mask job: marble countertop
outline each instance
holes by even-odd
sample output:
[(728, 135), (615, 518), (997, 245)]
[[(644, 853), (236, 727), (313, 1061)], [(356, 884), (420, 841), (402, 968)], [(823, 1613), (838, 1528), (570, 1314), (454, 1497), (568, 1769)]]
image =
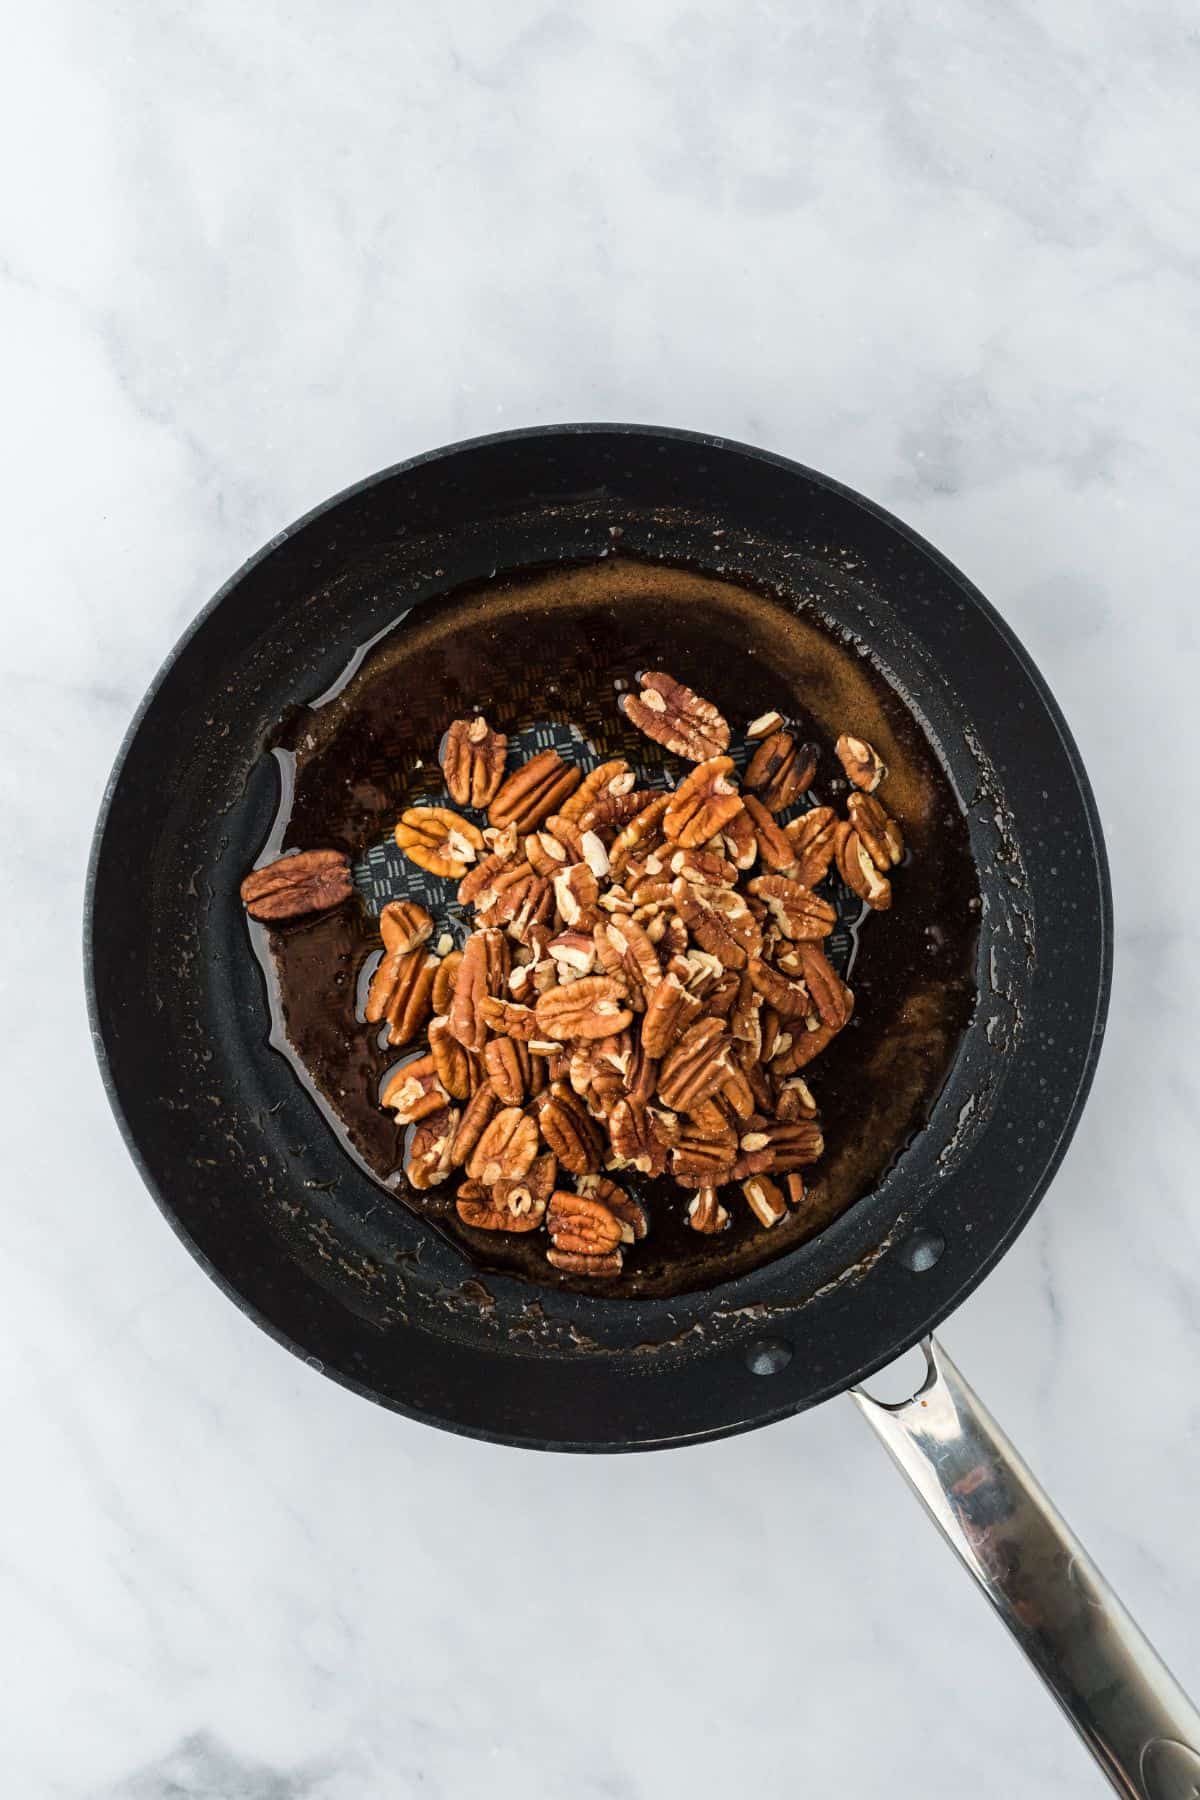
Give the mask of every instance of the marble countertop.
[(1011, 1253), (943, 1335), (1186, 1686), (1199, 1691), (1200, 1211), (1196, 1196), (1197, 837), (1189, 822), (1189, 716), (1197, 675), (1196, 341), (1200, 309), (1196, 23), (1181, 4), (1014, 4), (537, 3), (96, 5), (46, 0), (9, 21), (0, 238), (8, 567), (2, 785), (7, 934), (3, 1083), (8, 1197), (0, 1227), (4, 1434), (0, 1712), (6, 1800), (407, 1800), (408, 1796), (934, 1800), (1086, 1800), (1103, 1783), (845, 1402), (749, 1437), (661, 1456), (555, 1459), (457, 1441), (374, 1409), (303, 1367), (256, 1330), (200, 1274), (150, 1203), (117, 1135), (90, 1055), (77, 953), (85, 855), (105, 775), (142, 690), (190, 617), (246, 554), (329, 492), (420, 449), (490, 429), (576, 417), (674, 423), (760, 443), (822, 468), (895, 510), (947, 552), (992, 598), (1041, 664), (1080, 741), (1108, 832), (1118, 919), (1111, 1031), (1088, 1112), (1050, 1196)]

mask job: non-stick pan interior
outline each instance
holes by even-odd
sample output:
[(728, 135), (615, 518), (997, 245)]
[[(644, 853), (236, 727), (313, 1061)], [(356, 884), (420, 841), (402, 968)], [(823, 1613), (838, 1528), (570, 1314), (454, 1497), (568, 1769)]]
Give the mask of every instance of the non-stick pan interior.
[[(1091, 1072), (1108, 980), (1107, 888), (1090, 800), (1062, 722), (1022, 653), (963, 579), (895, 522), (811, 473), (751, 451), (672, 434), (604, 427), (521, 434), (460, 447), (382, 476), (311, 516), (233, 580), (164, 671), (124, 751), (95, 852), (90, 933), (94, 1017), (116, 1107), (153, 1191), (186, 1240), (236, 1300), (297, 1352), (374, 1398), (444, 1426), (522, 1442), (593, 1448), (651, 1445), (716, 1434), (786, 1414), (840, 1389), (915, 1340), (984, 1272), (1026, 1218), (1062, 1152)], [(963, 805), (982, 897), (979, 1004), (929, 1125), (875, 1192), (787, 1256), (686, 1295), (613, 1298), (532, 1290), (526, 1281), (479, 1271), (387, 1196), (345, 1155), (284, 1060), (265, 1047), (271, 1024), (235, 891), (279, 811), (278, 764), (264, 748), (281, 718), (335, 686), (352, 652), (398, 616), (506, 572), (594, 560), (615, 545), (630, 558), (729, 573), (774, 596), (781, 621), (800, 603), (867, 650), (916, 713)]]

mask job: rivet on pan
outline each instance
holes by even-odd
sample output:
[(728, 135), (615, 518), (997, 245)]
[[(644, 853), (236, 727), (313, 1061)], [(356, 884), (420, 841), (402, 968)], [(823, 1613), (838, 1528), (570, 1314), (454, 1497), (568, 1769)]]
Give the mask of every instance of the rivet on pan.
[(781, 1371), (792, 1359), (793, 1351), (791, 1345), (780, 1339), (761, 1339), (753, 1342), (747, 1349), (745, 1357), (747, 1368), (753, 1373), (761, 1376), (772, 1375)]
[(934, 1230), (922, 1228), (915, 1231), (898, 1247), (897, 1255), (902, 1264), (913, 1272), (924, 1272), (932, 1268), (940, 1259), (946, 1247), (944, 1236)]

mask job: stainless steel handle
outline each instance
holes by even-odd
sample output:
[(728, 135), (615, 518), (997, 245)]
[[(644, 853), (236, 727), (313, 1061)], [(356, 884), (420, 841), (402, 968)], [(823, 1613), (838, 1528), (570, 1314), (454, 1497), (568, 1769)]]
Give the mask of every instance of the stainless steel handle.
[(940, 1346), (931, 1338), (924, 1343), (927, 1377), (913, 1398), (891, 1406), (853, 1389), (858, 1406), (958, 1555), (1076, 1728), (1117, 1792), (1131, 1800), (1200, 1800), (1200, 1715), (1122, 1605), (1014, 1448)]

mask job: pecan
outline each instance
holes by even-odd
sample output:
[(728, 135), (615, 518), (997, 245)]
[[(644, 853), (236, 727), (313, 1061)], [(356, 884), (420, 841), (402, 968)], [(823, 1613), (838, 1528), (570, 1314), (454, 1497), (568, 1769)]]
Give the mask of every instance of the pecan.
[(396, 843), (410, 861), (435, 876), (458, 881), (466, 874), (468, 865), (475, 862), (484, 845), (482, 835), (478, 828), (449, 809), (435, 806), (409, 808), (404, 811), (394, 833)]
[(641, 1041), (648, 1055), (657, 1058), (664, 1056), (682, 1033), (695, 1019), (699, 1011), (699, 1001), (683, 987), (677, 974), (669, 971), (659, 983), (648, 1002), (642, 1025)]
[(739, 1143), (742, 1150), (754, 1150), (763, 1147), (760, 1138), (771, 1151), (771, 1170), (779, 1172), (806, 1166), (818, 1160), (823, 1152), (824, 1144), (819, 1121), (810, 1117), (784, 1121), (764, 1121), (760, 1129), (743, 1135)]
[(432, 936), (433, 919), (424, 907), (414, 901), (386, 903), (379, 915), (379, 926), (385, 949), (390, 952), (406, 953), (417, 949)]
[(776, 1101), (775, 1112), (778, 1119), (788, 1122), (803, 1118), (816, 1118), (818, 1110), (809, 1085), (798, 1075), (784, 1081), (780, 1086)]
[(799, 942), (790, 945), (777, 956), (777, 965), (786, 975), (803, 980), (820, 1020), (839, 1030), (849, 1019), (848, 991), (819, 947), (813, 943)]
[(684, 1130), (696, 1133), (708, 1144), (732, 1156), (736, 1151), (737, 1131), (728, 1112), (719, 1098), (714, 1096), (697, 1101), (688, 1109)]
[(454, 989), (459, 967), (462, 961), (462, 952), (454, 948), (440, 959), (434, 974), (432, 989), (432, 1010), (438, 1014), (448, 1012)]
[(526, 1045), (510, 1037), (501, 1036), (488, 1041), (484, 1051), (484, 1063), (491, 1086), (504, 1106), (520, 1106), (528, 1093), (530, 1074), (530, 1057)]
[(544, 1220), (548, 1203), (556, 1185), (557, 1162), (553, 1154), (548, 1152), (537, 1156), (526, 1174), (519, 1178), (502, 1178), (493, 1185), (491, 1191), (496, 1206), (505, 1206), (517, 1222), (511, 1229), (526, 1231), (536, 1228)]
[(904, 850), (904, 840), (901, 828), (881, 804), (869, 794), (856, 792), (848, 797), (847, 805), (850, 821), (871, 858), (881, 871), (900, 864)]
[(770, 710), (755, 718), (745, 729), (745, 736), (752, 741), (760, 741), (769, 737), (782, 728), (784, 721), (782, 716), (777, 710)]
[(506, 1037), (528, 1044), (538, 1033), (536, 1015), (532, 1006), (512, 1002), (497, 996), (485, 995), (480, 1002), (480, 1011), (483, 1022), (487, 1028)]
[(623, 1236), (621, 1223), (600, 1199), (563, 1190), (556, 1190), (550, 1198), (546, 1218), (547, 1228), (556, 1248), (580, 1255), (604, 1255), (618, 1247)]
[(568, 858), (565, 846), (546, 829), (525, 836), (523, 848), (526, 861), (537, 875), (553, 879), (566, 866)]
[(660, 956), (668, 959), (673, 956), (681, 956), (686, 953), (688, 945), (687, 927), (677, 914), (673, 914), (667, 918), (660, 946)]
[(665, 1170), (669, 1145), (662, 1133), (655, 1115), (640, 1098), (627, 1096), (618, 1099), (608, 1115), (607, 1124), (612, 1148), (621, 1166), (633, 1167), (645, 1175), (660, 1176)]
[(432, 988), (438, 965), (437, 959), (423, 950), (410, 952), (386, 953), (371, 980), (365, 1010), (366, 1021), (372, 1023), (386, 1017), (390, 1027), (387, 1041), (394, 1045), (401, 1045), (411, 1041), (423, 1027), (432, 1010)]
[(785, 1176), (785, 1187), (788, 1201), (791, 1206), (796, 1207), (801, 1205), (805, 1197), (805, 1184), (802, 1176), (797, 1170), (789, 1173)]
[(549, 956), (558, 968), (560, 981), (565, 976), (579, 976), (591, 973), (596, 963), (596, 944), (593, 936), (581, 931), (565, 931), (552, 939), (548, 947)]
[(600, 880), (607, 878), (611, 871), (610, 861), (608, 851), (602, 839), (596, 831), (590, 828), (582, 831), (580, 835), (580, 844), (583, 860), (596, 878)]
[(627, 1096), (648, 1103), (654, 1094), (658, 1079), (658, 1061), (647, 1052), (639, 1034), (623, 1074), (624, 1091)]
[(487, 1034), (487, 1024), (481, 1004), (485, 996), (499, 996), (504, 989), (510, 964), (508, 943), (500, 932), (492, 930), (475, 931), (467, 941), (459, 969), (449, 1013), (450, 1030), (464, 1047), (477, 1053), (483, 1050)]
[(516, 854), (520, 834), (514, 821), (501, 828), (489, 825), (482, 828), (482, 835), (489, 854), (497, 857), (502, 861), (511, 860)]
[(460, 905), (476, 905), (485, 912), (495, 901), (496, 883), (512, 866), (512, 857), (493, 852), (479, 861), (462, 879), (457, 890), (457, 897)]
[[(672, 854), (668, 865), (671, 873), (695, 885), (708, 886), (734, 886), (738, 878), (739, 870), (718, 851), (706, 849), (679, 849)], [(634, 899), (639, 900), (640, 889), (634, 889)]]
[[(770, 1059), (773, 1071), (781, 1076), (790, 1075), (812, 1062), (828, 1045), (843, 1027), (819, 1022), (813, 1014), (806, 1022), (808, 1029), (795, 1031), (786, 1049), (778, 1045)], [(845, 988), (846, 1019), (847, 1023), (853, 1007), (853, 997), (849, 989)]]
[(849, 888), (873, 910), (887, 910), (891, 905), (892, 896), (891, 883), (879, 870), (853, 826), (844, 822), (838, 829), (835, 852), (837, 868)]
[(657, 953), (643, 927), (631, 917), (598, 922), (594, 929), (594, 943), (599, 962), (610, 975), (624, 977), (632, 1004), (638, 1012), (643, 1010), (662, 979), (662, 972)]
[(428, 1027), (428, 1039), (432, 1058), (439, 1078), (448, 1095), (460, 1101), (468, 1099), (478, 1082), (473, 1077), (470, 1054), (452, 1033), (447, 1015), (431, 1018)]
[(742, 808), (742, 799), (732, 775), (734, 764), (729, 756), (716, 756), (698, 764), (674, 791), (663, 816), (662, 825), (667, 838), (685, 848), (696, 848), (708, 841)]
[(645, 1207), (616, 1183), (601, 1175), (586, 1175), (577, 1180), (577, 1191), (580, 1195), (600, 1201), (620, 1223), (622, 1231), (621, 1243), (628, 1244), (646, 1238), (649, 1227), (649, 1216)]
[(759, 856), (764, 867), (771, 870), (792, 872), (796, 854), (787, 834), (776, 822), (769, 810), (755, 795), (747, 794), (744, 798), (744, 806), (753, 826)]
[(742, 1182), (742, 1191), (755, 1216), (764, 1227), (772, 1227), (786, 1214), (787, 1205), (784, 1195), (778, 1184), (760, 1173)]
[(781, 1018), (790, 1020), (802, 1017), (812, 1010), (812, 1000), (804, 981), (791, 979), (756, 958), (749, 961), (748, 970), (752, 982), (765, 1001), (770, 1004)]
[(782, 811), (793, 804), (811, 784), (816, 772), (818, 749), (814, 744), (797, 745), (791, 733), (778, 730), (759, 745), (746, 770), (745, 787), (757, 795), (764, 807), (771, 813)]
[(730, 1014), (737, 1001), (740, 984), (740, 974), (735, 968), (723, 971), (716, 981), (707, 987), (702, 999), (702, 1013), (707, 1017), (725, 1018)]
[(887, 768), (876, 750), (864, 739), (844, 733), (836, 742), (835, 750), (848, 779), (853, 786), (869, 793), (873, 792), (887, 773)]
[(407, 1149), (405, 1172), (411, 1186), (421, 1191), (442, 1183), (450, 1172), (453, 1145), (460, 1114), (457, 1108), (444, 1106), (436, 1112), (423, 1117), (412, 1129), (412, 1137)]
[(395, 1110), (397, 1124), (412, 1124), (445, 1106), (448, 1097), (440, 1083), (432, 1056), (426, 1055), (409, 1062), (396, 1071), (385, 1085), (381, 1098), (381, 1105)]
[(580, 784), (560, 809), (563, 817), (577, 822), (603, 799), (627, 797), (635, 787), (636, 777), (628, 763), (622, 757), (604, 762), (584, 776)]
[(746, 1045), (756, 1060), (762, 1046), (762, 1025), (761, 1016), (763, 998), (754, 983), (748, 970), (739, 977), (738, 991), (729, 1015), (729, 1027), (735, 1041)]
[(752, 820), (745, 810), (743, 800), (743, 809), (728, 820), (721, 834), (722, 846), (725, 855), (740, 872), (752, 867), (758, 852), (758, 843)]
[(509, 775), (491, 801), (488, 814), (490, 822), (500, 828), (513, 821), (522, 833), (532, 831), (552, 814), (560, 813), (564, 802), (580, 783), (581, 772), (567, 763), (553, 750), (549, 749), (540, 753)]
[(451, 1159), (452, 1166), (463, 1167), (469, 1162), (486, 1128), (497, 1111), (499, 1104), (498, 1098), (488, 1082), (484, 1082), (474, 1093), (462, 1113), (452, 1148)]
[(639, 672), (640, 693), (623, 695), (620, 704), (626, 716), (637, 729), (675, 754), (697, 763), (722, 754), (728, 747), (730, 736), (729, 726), (716, 707), (664, 672)]
[(719, 1202), (715, 1186), (701, 1185), (688, 1205), (688, 1222), (692, 1229), (703, 1234), (714, 1235), (726, 1230), (729, 1222), (729, 1215), (726, 1208)]
[(547, 817), (542, 829), (562, 845), (566, 853), (566, 860), (570, 863), (584, 861), (582, 834), (578, 821), (558, 812)]
[(594, 916), (599, 894), (598, 881), (585, 862), (579, 862), (556, 876), (553, 886), (558, 911), (565, 925), (571, 928), (587, 930)]
[(349, 897), (353, 890), (348, 857), (341, 851), (319, 850), (286, 855), (252, 872), (241, 882), (240, 895), (249, 916), (264, 922), (294, 918), (309, 913), (329, 910)]
[(641, 789), (618, 795), (601, 796), (579, 815), (577, 822), (581, 830), (591, 830), (597, 832), (619, 832), (625, 829), (644, 809), (661, 796), (657, 790)]
[(793, 878), (806, 887), (812, 888), (827, 875), (834, 854), (838, 822), (832, 807), (822, 806), (812, 809), (785, 826), (785, 834), (790, 845), (795, 866)]
[(549, 924), (554, 915), (553, 885), (547, 878), (537, 875), (527, 861), (507, 865), (492, 879), (487, 890), (477, 896), (475, 900), (478, 922), (492, 929), (507, 928), (510, 934), (521, 941), (528, 936), (529, 928), (535, 924)]
[(739, 1067), (733, 1066), (730, 1070), (719, 1091), (724, 1104), (738, 1117), (743, 1119), (748, 1118), (756, 1111), (757, 1101), (755, 1093), (744, 1071)]
[(815, 940), (827, 937), (836, 925), (836, 910), (832, 905), (801, 884), (781, 875), (765, 875), (754, 878), (748, 885), (752, 894), (765, 901), (778, 928), (788, 939)]
[(603, 1255), (585, 1255), (561, 1250), (551, 1246), (546, 1251), (547, 1261), (561, 1272), (593, 1278), (614, 1278), (623, 1271), (623, 1253), (619, 1248)]
[(542, 1136), (561, 1164), (573, 1174), (581, 1175), (597, 1171), (602, 1161), (603, 1142), (600, 1130), (582, 1103), (565, 1082), (556, 1079), (539, 1102), (539, 1123)]
[(748, 1083), (754, 1094), (757, 1107), (764, 1111), (770, 1111), (775, 1103), (770, 1079), (757, 1054), (751, 1045), (739, 1047), (735, 1046), (735, 1053), (742, 1065)]
[(441, 746), (440, 760), (447, 788), (456, 805), (483, 809), (493, 799), (503, 780), (507, 749), (507, 737), (491, 728), (484, 716), (478, 715), (470, 719), (459, 719), (451, 722)]
[(528, 1182), (501, 1179), (490, 1187), (478, 1181), (468, 1180), (461, 1184), (456, 1199), (456, 1210), (463, 1223), (475, 1229), (524, 1233), (538, 1228), (546, 1216), (546, 1199), (535, 1195)]
[(602, 1037), (621, 1030), (631, 1022), (633, 1011), (625, 1004), (622, 984), (613, 977), (593, 975), (580, 978), (566, 986), (553, 987), (539, 996), (535, 1010), (540, 1035), (560, 1042), (573, 1037)]
[(669, 794), (659, 794), (651, 797), (619, 832), (610, 848), (610, 873), (614, 881), (621, 881), (626, 864), (635, 852), (644, 853), (651, 841), (659, 834), (662, 820), (673, 796)]
[(659, 1074), (658, 1095), (663, 1105), (672, 1110), (692, 1110), (697, 1103), (714, 1092), (728, 1072), (731, 1041), (718, 1019), (704, 1018), (691, 1025), (663, 1060)]
[(744, 967), (749, 957), (761, 951), (761, 931), (744, 898), (737, 890), (723, 887), (698, 887), (676, 876), (672, 890), (677, 911), (695, 940), (726, 967), (734, 969)]
[(538, 1145), (538, 1123), (515, 1105), (500, 1108), (487, 1124), (466, 1166), (469, 1177), (489, 1185), (502, 1178), (518, 1179), (527, 1173), (537, 1155)]

